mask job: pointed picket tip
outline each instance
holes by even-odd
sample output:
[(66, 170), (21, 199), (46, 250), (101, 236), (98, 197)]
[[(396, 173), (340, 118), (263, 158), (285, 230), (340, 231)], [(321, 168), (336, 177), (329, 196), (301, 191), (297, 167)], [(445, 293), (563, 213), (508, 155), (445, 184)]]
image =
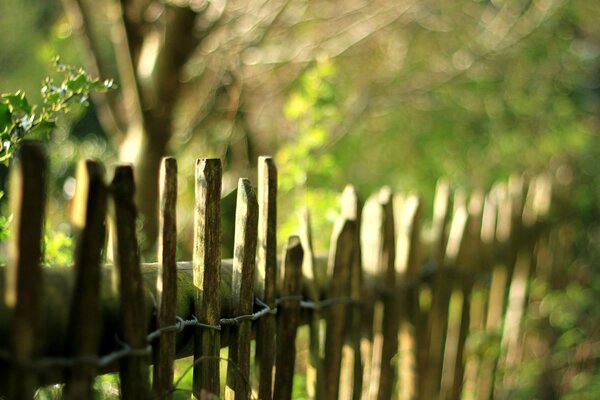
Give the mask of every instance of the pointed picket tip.
[(341, 206), (342, 216), (347, 219), (354, 221), (358, 220), (359, 216), (359, 198), (356, 190), (353, 185), (346, 185), (342, 193), (341, 198)]

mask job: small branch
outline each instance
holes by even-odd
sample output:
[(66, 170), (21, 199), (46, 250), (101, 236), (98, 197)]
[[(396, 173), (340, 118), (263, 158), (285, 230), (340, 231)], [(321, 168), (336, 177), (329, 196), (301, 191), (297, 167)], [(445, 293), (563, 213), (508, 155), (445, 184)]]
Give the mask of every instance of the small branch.
[[(82, 0), (62, 0), (63, 7), (66, 15), (75, 32), (83, 44), (82, 48), (85, 53), (85, 58), (86, 68), (91, 75), (103, 78), (108, 78), (111, 74), (108, 67), (104, 64), (95, 35), (92, 30), (92, 21)], [(105, 92), (94, 92), (90, 94), (98, 111), (98, 117), (105, 131), (117, 137), (117, 141), (123, 137), (127, 124), (120, 112), (122, 106), (118, 100), (116, 92), (112, 91)]]
[(141, 133), (143, 125), (143, 118), (139, 88), (136, 76), (127, 34), (125, 26), (124, 14), (121, 5), (120, 0), (112, 0), (109, 6), (109, 17), (111, 25), (111, 33), (114, 50), (122, 88), (123, 98), (125, 113), (130, 120), (129, 127), (135, 126), (136, 130)]

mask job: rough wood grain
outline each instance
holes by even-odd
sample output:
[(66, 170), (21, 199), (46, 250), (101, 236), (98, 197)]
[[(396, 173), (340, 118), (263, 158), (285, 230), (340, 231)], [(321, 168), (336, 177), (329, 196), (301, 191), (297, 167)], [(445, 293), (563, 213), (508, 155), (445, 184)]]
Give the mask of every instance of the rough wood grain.
[[(312, 398), (325, 398), (325, 381), (323, 365), (323, 361), (321, 355), (321, 320), (322, 314), (319, 309), (311, 310), (309, 326), (309, 355), (306, 368), (306, 386), (307, 394)], [(312, 232), (310, 214), (309, 208), (305, 208), (300, 215), (300, 220), (299, 237), (304, 251), (303, 266), (303, 272), (305, 291), (307, 298), (311, 301), (318, 302), (320, 299), (320, 284), (322, 280), (315, 265), (314, 254), (312, 240)]]
[(13, 217), (13, 233), (10, 243), (10, 257), (6, 272), (6, 281), (4, 301), (10, 313), (10, 349), (14, 363), (12, 367), (7, 389), (8, 399), (32, 399), (36, 380), (35, 375), (22, 366), (32, 360), (36, 354), (36, 337), (39, 331), (37, 322), (39, 317), (40, 308), (42, 241), (46, 195), (47, 161), (45, 151), (38, 143), (25, 141), (18, 151), (11, 177), (11, 209)]
[[(356, 328), (361, 326), (361, 308), (359, 304), (354, 304), (350, 310), (346, 326), (347, 334), (342, 356), (342, 363), (340, 375), (340, 388), (339, 397), (343, 399), (359, 399), (362, 391), (363, 377), (363, 361), (361, 351), (361, 330)], [(353, 248), (354, 250), (350, 281), (350, 297), (358, 303), (362, 300), (364, 288), (363, 282), (362, 257), (360, 243), (360, 234), (362, 203), (354, 187), (348, 184), (342, 194), (341, 209), (343, 217), (356, 223)]]
[[(356, 221), (348, 220), (342, 216), (336, 222), (332, 235), (328, 269), (330, 276), (328, 292), (329, 298), (345, 298), (350, 296), (350, 281), (352, 272), (356, 231)], [(346, 320), (348, 312), (348, 304), (338, 303), (330, 306), (327, 310), (326, 314), (325, 359), (324, 363), (325, 371), (326, 399), (337, 399), (339, 395), (340, 376), (342, 356), (342, 350), (345, 339)], [(351, 385), (349, 381), (342, 384)]]
[[(232, 298), (234, 315), (247, 315), (252, 313), (254, 301), (255, 265), (257, 236), (258, 206), (255, 192), (248, 179), (240, 179), (238, 184), (235, 226), (234, 252), (232, 278)], [(227, 371), (227, 382), (225, 393), (225, 399), (245, 400), (250, 398), (251, 390), (250, 383), (250, 344), (252, 336), (252, 321), (246, 320), (230, 328), (229, 360)]]
[(396, 398), (407, 400), (418, 398), (418, 360), (417, 356), (418, 348), (417, 321), (418, 313), (416, 308), (418, 300), (417, 293), (418, 288), (415, 284), (417, 278), (420, 259), (420, 239), (422, 206), (418, 195), (410, 194), (403, 196), (398, 195), (394, 197), (394, 211), (397, 216), (396, 223), (396, 252), (395, 267), (400, 289), (398, 310), (399, 318), (397, 376), (398, 374), (398, 388)]
[(302, 272), (303, 250), (298, 236), (292, 236), (288, 240), (284, 253), (283, 262), (283, 283), (281, 294), (284, 300), (278, 307), (280, 311), (277, 339), (277, 350), (275, 368), (275, 381), (273, 395), (273, 399), (287, 400), (291, 399), (295, 366), (296, 348), (295, 342), (300, 313), (300, 303), (298, 298), (301, 294), (302, 284)]
[[(371, 289), (363, 292), (362, 302), (363, 300), (361, 323), (361, 355), (364, 362), (362, 390), (361, 397), (367, 399), (376, 398), (378, 389), (380, 372), (382, 334), (381, 329), (383, 314), (383, 308), (375, 291)], [(380, 192), (371, 195), (367, 200), (362, 211), (362, 221), (370, 221), (361, 225), (360, 236), (360, 244), (363, 263), (364, 273), (374, 276), (376, 288), (384, 287), (386, 281), (382, 272), (385, 257), (384, 242), (385, 220), (383, 208), (380, 201)]]
[[(68, 333), (69, 339), (65, 353), (73, 357), (90, 357), (97, 356), (99, 351), (100, 329), (100, 299), (101, 277), (101, 261), (106, 235), (107, 187), (104, 180), (104, 168), (97, 162), (90, 160), (84, 160), (77, 165), (77, 188), (73, 201), (72, 223), (76, 241), (74, 260), (74, 268), (75, 280), (73, 296), (70, 306)], [(64, 395), (66, 399), (84, 399), (93, 397), (93, 383), (98, 370), (95, 365), (83, 364), (77, 368), (72, 369), (66, 380)]]
[[(271, 157), (259, 157), (258, 164), (258, 185), (257, 189), (258, 205), (258, 229), (256, 275), (256, 285), (258, 296), (267, 306), (274, 308), (277, 279), (277, 249), (276, 236), (277, 214), (277, 172), (275, 164)], [(276, 320), (274, 315), (269, 315), (258, 321), (256, 348), (256, 370), (258, 375), (254, 385), (260, 399), (268, 399), (272, 398), (273, 376), (273, 369), (275, 354), (274, 344), (276, 335)]]
[[(177, 246), (176, 212), (177, 192), (177, 161), (171, 157), (164, 157), (161, 164), (159, 188), (160, 196), (158, 254), (159, 271), (156, 284), (157, 290), (157, 327), (163, 327), (175, 324), (175, 313), (177, 294), (176, 250)], [(175, 358), (176, 332), (165, 332), (158, 340), (158, 348), (155, 353), (153, 373), (153, 393), (158, 398), (170, 398), (174, 375), (173, 364)]]
[[(219, 293), (221, 265), (220, 250), (221, 224), (220, 207), (221, 185), (222, 168), (220, 159), (198, 159), (196, 166), (196, 178), (194, 220), (194, 246), (193, 253), (194, 275), (194, 284), (196, 288), (195, 311), (200, 322), (211, 325), (218, 325), (220, 320), (221, 304)], [(195, 335), (195, 342), (193, 380), (193, 394), (195, 398), (211, 395), (219, 395), (220, 391), (219, 363), (220, 349), (220, 335), (216, 330), (197, 327)]]
[[(110, 187), (113, 200), (113, 218), (115, 227), (115, 246), (116, 252), (115, 265), (118, 276), (118, 291), (120, 295), (120, 314), (121, 340), (135, 350), (143, 350), (147, 348), (146, 337), (148, 328), (144, 302), (144, 288), (140, 268), (140, 263), (138, 245), (136, 233), (136, 212), (134, 202), (134, 180), (132, 166), (125, 165), (116, 167), (113, 180)], [(126, 399), (147, 399), (150, 395), (148, 357), (142, 356), (123, 357), (120, 365), (121, 398)]]
[(420, 377), (420, 395), (424, 398), (437, 398), (439, 394), (440, 378), (443, 356), (450, 290), (447, 274), (444, 264), (448, 235), (446, 231), (451, 209), (450, 187), (445, 181), (439, 181), (435, 192), (433, 218), (431, 231), (432, 239), (431, 261), (437, 269), (435, 273), (431, 287), (432, 300), (428, 318), (420, 364), (423, 368)]
[(381, 325), (382, 339), (381, 345), (379, 386), (377, 392), (377, 400), (383, 400), (390, 399), (394, 390), (396, 374), (396, 364), (393, 359), (397, 353), (398, 343), (399, 317), (398, 312), (398, 299), (395, 295), (396, 285), (395, 256), (395, 229), (393, 205), (393, 192), (388, 188), (383, 188), (379, 194), (379, 201), (383, 210), (382, 239), (382, 257), (380, 266), (382, 275), (385, 279), (384, 287), (382, 326)]

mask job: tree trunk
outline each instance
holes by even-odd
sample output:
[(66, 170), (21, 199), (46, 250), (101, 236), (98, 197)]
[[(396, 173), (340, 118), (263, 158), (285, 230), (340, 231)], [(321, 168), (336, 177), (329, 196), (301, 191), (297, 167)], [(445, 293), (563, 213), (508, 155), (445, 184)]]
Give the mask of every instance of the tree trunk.
[(172, 130), (169, 117), (153, 115), (149, 112), (145, 113), (145, 128), (132, 127), (128, 130), (126, 139), (123, 143), (120, 150), (120, 157), (122, 161), (132, 163), (134, 167), (134, 173), (136, 185), (135, 196), (135, 201), (138, 208), (139, 216), (140, 230), (143, 234), (140, 238), (140, 249), (143, 254), (152, 254), (155, 247), (158, 233), (158, 187), (159, 171), (161, 160), (167, 153), (167, 146)]

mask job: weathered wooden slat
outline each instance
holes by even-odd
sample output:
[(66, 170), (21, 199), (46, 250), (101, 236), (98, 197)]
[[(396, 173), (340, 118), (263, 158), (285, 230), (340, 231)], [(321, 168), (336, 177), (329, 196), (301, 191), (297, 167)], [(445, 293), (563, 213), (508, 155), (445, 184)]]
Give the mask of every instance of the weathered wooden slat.
[[(330, 276), (328, 294), (331, 299), (349, 297), (356, 231), (356, 221), (348, 220), (342, 216), (336, 222), (332, 235), (328, 272)], [(338, 399), (339, 391), (342, 352), (345, 336), (346, 320), (348, 312), (348, 304), (340, 302), (329, 307), (326, 314), (327, 325), (325, 340), (325, 358), (324, 363), (325, 371), (326, 399)]]
[(448, 306), (448, 320), (446, 338), (444, 345), (444, 356), (441, 373), (440, 372), (441, 379), (439, 399), (449, 400), (452, 399), (453, 380), (458, 359), (463, 359), (459, 353), (462, 349), (460, 341), (460, 336), (461, 326), (463, 319), (465, 304), (465, 293), (461, 290), (453, 290), (450, 296)]
[(362, 299), (364, 288), (363, 284), (362, 257), (360, 245), (360, 231), (362, 204), (354, 187), (347, 185), (342, 195), (341, 209), (343, 217), (356, 223), (354, 239), (354, 251), (350, 281), (350, 296), (352, 300), (357, 302), (350, 310), (346, 326), (347, 333), (346, 342), (343, 349), (340, 377), (339, 399), (359, 399), (362, 391), (363, 377), (363, 363), (361, 351), (361, 330), (356, 328), (361, 326), (361, 308), (359, 304)]
[[(481, 240), (481, 252), (480, 250), (481, 263), (478, 273), (491, 270), (492, 257), (494, 245), (496, 225), (497, 207), (495, 197), (491, 191), (485, 197), (482, 210), (480, 238)], [(488, 286), (477, 281), (473, 289), (470, 314), (469, 332), (479, 334), (485, 330), (485, 319), (489, 296), (488, 295)], [(482, 361), (478, 354), (470, 354), (465, 367), (465, 385), (463, 391), (463, 400), (469, 400), (476, 399), (480, 389), (479, 379), (482, 369)]]
[[(501, 330), (500, 332), (502, 318), (505, 310), (507, 287), (510, 274), (506, 263), (514, 257), (505, 254), (498, 257), (491, 256), (492, 264), (492, 276), (488, 295), (485, 331), (500, 347)], [(512, 207), (505, 183), (501, 183), (494, 186), (489, 196), (489, 203), (495, 211), (495, 223), (494, 240), (495, 247), (498, 251), (509, 252), (512, 220)], [(481, 362), (478, 380), (478, 389), (476, 393), (476, 398), (482, 400), (489, 400), (493, 392), (494, 382), (494, 374), (497, 363), (497, 358), (484, 358)], [(491, 231), (494, 224), (490, 224)]]
[(420, 375), (420, 393), (423, 398), (437, 398), (439, 394), (440, 377), (442, 365), (448, 310), (448, 303), (450, 295), (450, 287), (446, 269), (444, 265), (448, 234), (446, 232), (451, 206), (449, 185), (443, 181), (439, 181), (436, 190), (434, 201), (434, 211), (431, 232), (432, 238), (431, 261), (437, 268), (431, 286), (431, 305), (428, 315), (424, 344), (422, 348), (421, 365), (423, 369)]
[(363, 398), (377, 398), (381, 395), (386, 399), (395, 379), (394, 366), (390, 362), (397, 349), (397, 327), (398, 323), (395, 300), (395, 296), (391, 296), (395, 283), (395, 272), (394, 268), (395, 250), (392, 193), (389, 188), (384, 187), (368, 199), (363, 210), (362, 220), (370, 222), (361, 225), (361, 248), (365, 273), (376, 275), (376, 285), (375, 289), (385, 293), (383, 297), (374, 296), (367, 292), (363, 297), (363, 321), (362, 328), (365, 341), (363, 357), (365, 361), (363, 385)]
[[(68, 334), (69, 339), (66, 350), (66, 354), (73, 357), (93, 357), (98, 355), (100, 336), (100, 299), (101, 277), (101, 259), (104, 246), (106, 233), (107, 189), (104, 179), (104, 168), (96, 161), (86, 160), (79, 163), (76, 176), (77, 188), (73, 201), (72, 216), (72, 224), (76, 239), (76, 245), (74, 257), (74, 270), (75, 278), (74, 289), (70, 307)], [(66, 399), (78, 399), (93, 398), (93, 384), (98, 368), (91, 364), (83, 364), (70, 370), (66, 380), (64, 395)]]
[[(478, 390), (478, 376), (480, 368), (480, 357), (475, 348), (469, 349), (469, 342), (467, 342), (465, 354), (465, 362), (464, 383), (461, 395), (462, 400), (475, 400)], [(470, 306), (469, 335), (481, 335), (484, 328), (484, 316), (486, 301), (486, 287), (478, 281), (472, 290)]]
[[(311, 310), (309, 326), (309, 355), (306, 368), (306, 382), (307, 394), (312, 398), (325, 398), (325, 379), (323, 375), (324, 371), (320, 348), (321, 338), (320, 330), (321, 322), (321, 313), (319, 309)], [(305, 207), (300, 217), (300, 230), (299, 237), (304, 251), (303, 266), (303, 270), (304, 284), (306, 288), (306, 296), (311, 301), (318, 302), (320, 299), (320, 278), (315, 263), (312, 242), (312, 233), (309, 210)]]
[(420, 199), (416, 194), (404, 196), (397, 195), (394, 199), (394, 211), (397, 216), (396, 223), (396, 249), (395, 270), (400, 287), (398, 311), (399, 315), (398, 350), (398, 366), (397, 370), (398, 380), (398, 387), (395, 398), (406, 400), (418, 398), (418, 364), (417, 353), (418, 349), (417, 320), (418, 315), (417, 304), (417, 288), (414, 283), (418, 275), (418, 264), (420, 256), (420, 238), (422, 209)]
[[(258, 164), (258, 230), (256, 276), (255, 284), (258, 292), (258, 297), (268, 306), (274, 309), (277, 278), (277, 251), (276, 236), (277, 214), (277, 172), (276, 167), (271, 157), (259, 157)], [(274, 346), (276, 331), (276, 320), (274, 315), (269, 315), (258, 321), (256, 348), (256, 370), (259, 378), (255, 380), (255, 388), (257, 388), (258, 398), (263, 399), (272, 399), (273, 375), (273, 369), (275, 354)]]
[[(220, 320), (221, 306), (219, 293), (221, 276), (220, 240), (221, 232), (220, 225), (221, 221), (220, 206), (222, 168), (220, 159), (198, 159), (196, 165), (195, 212), (193, 261), (194, 267), (194, 284), (196, 288), (195, 311), (200, 322), (211, 325), (218, 325)], [(216, 330), (198, 327), (195, 333), (195, 342), (193, 380), (193, 393), (196, 399), (209, 395), (219, 395), (220, 391), (219, 363), (220, 351), (220, 336)]]
[[(175, 324), (175, 313), (177, 294), (176, 250), (177, 244), (176, 212), (177, 192), (177, 161), (171, 157), (164, 157), (161, 164), (159, 188), (160, 198), (158, 252), (159, 272), (157, 278), (157, 324), (159, 328)], [(158, 348), (155, 354), (153, 373), (153, 393), (156, 398), (170, 398), (174, 375), (173, 364), (175, 356), (176, 332), (164, 332), (158, 340)]]
[(462, 291), (462, 313), (460, 319), (460, 328), (458, 331), (458, 339), (453, 366), (454, 373), (452, 379), (449, 392), (452, 399), (460, 399), (463, 390), (463, 386), (465, 371), (465, 348), (467, 339), (471, 324), (471, 301), (473, 297), (473, 290), (475, 282), (475, 277), (482, 273), (481, 264), (483, 261), (483, 242), (481, 233), (483, 228), (483, 210), (485, 197), (483, 192), (478, 190), (472, 193), (468, 206), (468, 217), (464, 233), (457, 260), (458, 267), (464, 272), (458, 289)]
[[(116, 250), (115, 265), (118, 277), (118, 291), (120, 295), (120, 312), (121, 340), (135, 350), (143, 350), (147, 348), (146, 336), (148, 327), (145, 312), (143, 284), (140, 267), (138, 244), (136, 234), (136, 212), (134, 202), (134, 182), (132, 166), (117, 166), (110, 188), (113, 200), (113, 218), (116, 234), (114, 246)], [(122, 359), (120, 365), (121, 398), (126, 399), (147, 399), (150, 395), (148, 378), (149, 378), (148, 356), (130, 356)]]
[[(504, 315), (504, 319), (501, 346), (501, 356), (498, 362), (498, 367), (504, 370), (516, 367), (521, 362), (522, 350), (521, 344), (522, 338), (522, 329), (521, 324), (527, 302), (527, 289), (531, 268), (531, 249), (520, 249), (517, 258), (509, 289), (507, 303), (507, 308)], [(495, 381), (495, 395), (499, 387), (501, 391), (509, 388), (513, 383), (514, 375), (501, 381)]]
[[(361, 399), (370, 399), (375, 397), (379, 380), (379, 368), (380, 360), (382, 307), (375, 293), (371, 290), (365, 290), (362, 297), (361, 338), (361, 356), (364, 361)], [(373, 276), (376, 287), (382, 287), (381, 267), (383, 240), (384, 220), (383, 211), (376, 192), (368, 198), (362, 210), (362, 221), (370, 221), (360, 226), (360, 244), (364, 273)]]
[[(255, 192), (248, 179), (240, 179), (238, 185), (235, 224), (234, 252), (232, 278), (232, 291), (233, 311), (234, 315), (248, 315), (252, 313), (254, 302), (254, 291), (257, 233), (258, 213), (258, 206)], [(227, 382), (225, 393), (225, 399), (245, 400), (249, 398), (251, 393), (250, 380), (250, 345), (252, 334), (252, 325), (250, 320), (245, 320), (230, 328), (229, 358), (227, 372)]]
[(297, 236), (292, 236), (288, 240), (284, 253), (283, 264), (282, 303), (277, 307), (280, 311), (277, 339), (277, 349), (275, 369), (275, 381), (273, 395), (273, 399), (291, 400), (296, 352), (296, 334), (299, 321), (300, 303), (299, 297), (302, 289), (302, 271), (303, 251), (300, 240)]
[(36, 337), (39, 331), (37, 322), (40, 314), (40, 293), (42, 286), (41, 274), (42, 240), (46, 194), (47, 161), (45, 151), (37, 142), (23, 142), (18, 152), (10, 179), (11, 209), (14, 220), (13, 225), (14, 229), (10, 244), (9, 263), (7, 267), (4, 297), (5, 306), (10, 310), (10, 349), (13, 359), (13, 363), (7, 389), (2, 391), (11, 399), (31, 399), (36, 382), (35, 375), (23, 365), (32, 360), (36, 354)]
[(391, 398), (395, 386), (396, 370), (396, 364), (394, 360), (398, 347), (398, 332), (399, 328), (398, 301), (396, 293), (395, 248), (396, 243), (395, 236), (395, 227), (393, 207), (393, 192), (388, 188), (383, 188), (379, 194), (379, 201), (383, 211), (384, 221), (382, 225), (382, 242), (383, 243), (381, 265), (382, 276), (385, 277), (384, 290), (386, 294), (383, 298), (382, 339), (381, 348), (379, 386), (377, 393), (377, 400), (386, 400)]
[[(469, 285), (463, 278), (458, 281), (448, 283), (452, 286), (448, 304), (448, 317), (440, 376), (441, 380), (439, 398), (446, 400), (452, 399), (454, 380), (457, 368), (462, 369), (462, 352), (463, 338), (461, 334), (463, 327), (467, 322), (463, 319), (468, 319), (465, 304), (468, 298)], [(445, 257), (445, 267), (459, 270), (465, 268), (462, 263), (471, 261), (465, 258), (469, 244), (468, 230), (469, 224), (469, 217), (465, 198), (456, 194), (454, 202), (455, 206), (452, 218)]]

